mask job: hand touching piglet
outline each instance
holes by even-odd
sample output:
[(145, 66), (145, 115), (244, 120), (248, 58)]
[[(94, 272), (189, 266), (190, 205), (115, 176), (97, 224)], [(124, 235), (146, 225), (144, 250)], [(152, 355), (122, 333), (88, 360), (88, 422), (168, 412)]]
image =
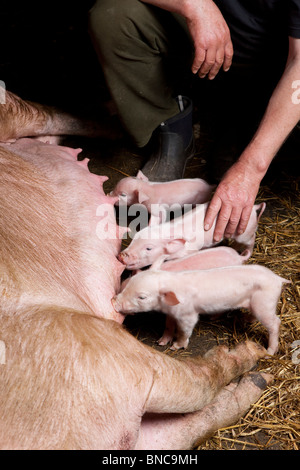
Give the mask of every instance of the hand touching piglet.
[[(188, 255), (201, 249), (210, 247), (216, 244), (213, 239), (214, 226), (208, 231), (204, 231), (204, 219), (208, 203), (199, 205), (194, 209), (186, 213), (181, 217), (176, 217), (172, 221), (153, 226), (147, 227), (136, 233), (129, 246), (119, 254), (119, 260), (125, 264), (127, 269), (138, 269), (150, 265), (162, 255), (167, 255), (168, 259), (180, 258)], [(232, 238), (239, 244), (244, 245), (246, 249), (249, 249), (251, 254), (254, 246), (256, 229), (257, 229), (259, 219), (266, 207), (265, 202), (254, 206), (252, 210), (249, 222), (246, 230), (242, 235), (234, 234)]]

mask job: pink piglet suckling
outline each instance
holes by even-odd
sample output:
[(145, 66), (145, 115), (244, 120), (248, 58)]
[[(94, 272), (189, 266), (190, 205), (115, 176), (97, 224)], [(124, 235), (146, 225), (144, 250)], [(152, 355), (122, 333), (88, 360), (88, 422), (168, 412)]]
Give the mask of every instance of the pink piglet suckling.
[[(162, 263), (160, 269), (167, 271), (183, 271), (203, 269), (203, 270), (229, 266), (238, 266), (244, 264), (249, 259), (251, 254), (250, 250), (246, 250), (240, 254), (237, 251), (230, 247), (224, 246), (218, 246), (220, 247), (209, 248), (188, 256)], [(167, 315), (165, 328), (162, 337), (158, 340), (158, 344), (162, 346), (166, 345), (171, 342), (175, 334), (176, 326), (176, 321), (171, 317)]]
[[(204, 230), (204, 218), (209, 203), (203, 203), (198, 205), (193, 209), (182, 216), (174, 218), (173, 220), (160, 224), (146, 227), (135, 234), (129, 246), (122, 251), (118, 257), (121, 262), (126, 265), (127, 269), (133, 270), (152, 265), (160, 256), (165, 255), (170, 260), (184, 257), (200, 250), (208, 248), (217, 244), (213, 238), (215, 223), (208, 232)], [(243, 234), (233, 234), (232, 239), (237, 243), (242, 245), (252, 253), (255, 241), (256, 232), (259, 220), (266, 207), (265, 202), (254, 205), (250, 217), (246, 230)]]
[[(174, 271), (172, 272), (195, 270), (203, 270), (229, 266), (238, 266), (244, 264), (249, 258), (251, 253), (246, 249), (241, 255), (237, 251), (230, 247), (224, 246), (205, 249), (188, 256), (182, 258), (166, 261), (164, 256), (160, 258), (152, 265), (152, 269), (158, 267), (164, 271)], [(166, 345), (172, 341), (175, 334), (176, 326), (176, 322), (171, 316), (167, 316), (165, 328), (162, 337), (158, 340), (158, 344), (162, 346)], [(121, 285), (121, 291), (122, 291), (131, 278), (126, 278)], [(141, 271), (137, 270), (136, 274)]]
[(197, 323), (199, 314), (218, 314), (222, 312), (243, 308), (248, 309), (254, 318), (260, 322), (268, 330), (269, 336), (268, 354), (275, 354), (278, 348), (280, 320), (276, 313), (276, 309), (283, 284), (289, 281), (278, 276), (267, 268), (257, 265), (224, 267), (215, 269), (191, 271), (169, 272), (158, 269), (158, 261), (149, 270), (141, 272), (131, 278), (124, 288), (114, 299), (114, 306), (116, 310), (124, 314), (133, 314), (138, 312), (159, 311), (164, 313), (176, 322), (177, 334), (176, 339), (173, 343), (173, 349), (186, 348), (194, 327)]

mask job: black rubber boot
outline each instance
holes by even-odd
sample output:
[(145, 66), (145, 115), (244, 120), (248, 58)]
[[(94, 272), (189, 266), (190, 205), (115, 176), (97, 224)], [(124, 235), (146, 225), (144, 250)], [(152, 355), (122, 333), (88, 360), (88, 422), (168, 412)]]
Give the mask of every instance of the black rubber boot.
[(192, 122), (192, 103), (190, 99), (180, 95), (177, 99), (180, 112), (175, 116), (165, 121), (155, 130), (152, 139), (154, 146), (153, 153), (142, 169), (142, 172), (148, 177), (150, 181), (158, 181), (163, 182), (182, 178), (183, 177), (187, 161), (194, 156), (194, 140)]

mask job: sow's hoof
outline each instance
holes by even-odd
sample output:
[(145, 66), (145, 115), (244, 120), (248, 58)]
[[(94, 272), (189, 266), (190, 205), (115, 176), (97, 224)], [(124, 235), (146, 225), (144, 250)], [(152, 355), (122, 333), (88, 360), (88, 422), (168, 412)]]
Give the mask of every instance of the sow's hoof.
[(208, 351), (204, 356), (206, 359), (216, 355), (216, 354), (221, 355), (231, 355), (235, 356), (240, 357), (241, 360), (246, 359), (250, 357), (254, 360), (257, 361), (267, 355), (266, 349), (262, 346), (254, 342), (250, 341), (246, 341), (239, 344), (234, 348), (229, 350), (228, 346), (218, 346)]

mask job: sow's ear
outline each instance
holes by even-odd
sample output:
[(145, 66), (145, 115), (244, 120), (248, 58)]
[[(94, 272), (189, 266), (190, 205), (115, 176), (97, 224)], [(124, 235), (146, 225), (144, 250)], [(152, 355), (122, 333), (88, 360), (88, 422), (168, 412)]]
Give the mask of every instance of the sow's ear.
[(174, 292), (170, 291), (165, 292), (161, 291), (160, 293), (161, 297), (162, 295), (163, 301), (166, 305), (173, 306), (178, 305), (180, 302)]
[(170, 254), (176, 252), (182, 248), (183, 248), (186, 242), (186, 240), (182, 239), (175, 239), (170, 241), (169, 241), (166, 246), (165, 251)]

